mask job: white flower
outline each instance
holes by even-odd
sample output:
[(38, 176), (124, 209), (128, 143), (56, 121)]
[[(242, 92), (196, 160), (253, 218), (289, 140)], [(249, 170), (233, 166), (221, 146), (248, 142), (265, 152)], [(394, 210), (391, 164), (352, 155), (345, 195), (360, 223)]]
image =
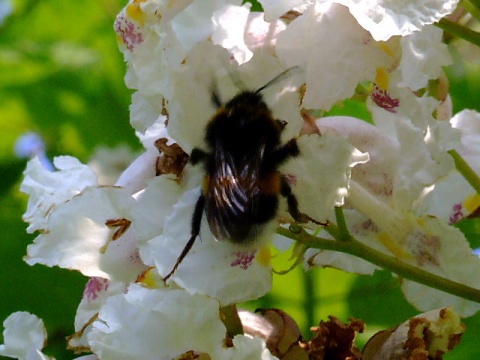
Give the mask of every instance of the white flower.
[(350, 169), (359, 164), (366, 163), (369, 159), (368, 154), (362, 153), (350, 145), (346, 139), (336, 134), (332, 134), (327, 131), (320, 136), (314, 135), (299, 137), (298, 144), (301, 155), (293, 160), (288, 162), (282, 167), (282, 171), (291, 179), (291, 187), (298, 200), (300, 210), (317, 220), (322, 221), (333, 218), (333, 207), (343, 205), (348, 192), (350, 176)]
[(82, 296), (81, 301), (77, 309), (74, 325), (76, 333), (68, 338), (68, 344), (69, 348), (74, 350), (78, 349), (82, 350), (90, 348), (87, 337), (93, 327), (93, 322), (98, 314), (98, 313), (109, 297), (118, 294), (122, 294), (126, 291), (127, 285), (124, 283), (113, 281), (104, 278), (96, 277), (91, 277), (86, 284)]
[(334, 2), (347, 6), (360, 25), (371, 33), (374, 39), (378, 41), (387, 40), (391, 37), (396, 35), (405, 36), (422, 29), (425, 25), (432, 24), (452, 12), (458, 4), (458, 0), (435, 0), (429, 1), (427, 6), (424, 0), (394, 1), (387, 1), (353, 0), (334, 0)]
[(217, 358), (223, 360), (249, 360), (253, 359), (264, 360), (274, 360), (278, 357), (273, 356), (267, 348), (265, 342), (258, 338), (253, 338), (249, 336), (243, 335), (238, 335), (233, 338), (233, 347), (221, 351)]
[(3, 335), (5, 344), (0, 345), (0, 355), (23, 360), (47, 360), (51, 358), (41, 353), (46, 341), (46, 331), (42, 320), (33, 315), (26, 312), (16, 312), (11, 315), (4, 321), (3, 325), (5, 329)]
[[(55, 158), (56, 173), (44, 170), (37, 158), (29, 162), (21, 189), (31, 196), (24, 218), (30, 223), (28, 231), (42, 231), (27, 249), (26, 263), (75, 269), (90, 277), (77, 310), (74, 334), (68, 344), (77, 350), (90, 349), (94, 354), (83, 359), (171, 359), (202, 354), (214, 360), (274, 359), (263, 340), (239, 334), (226, 342), (226, 329), (219, 312), (221, 307), (260, 297), (270, 290), (272, 279), (268, 244), (280, 222), (288, 222), (287, 201), (279, 194), (280, 204), (276, 218), (266, 224), (263, 232), (247, 247), (215, 239), (209, 228), (206, 214), (202, 214), (200, 233), (184, 260), (176, 264), (192, 234), (192, 215), (203, 190), (204, 167), (185, 164), (193, 148), (207, 149), (205, 130), (217, 110), (214, 102), (224, 104), (243, 91), (255, 91), (268, 84), (260, 93), (276, 119), (286, 121), (281, 143), (296, 139), (301, 155), (285, 162), (280, 168), (297, 199), (299, 210), (317, 221), (332, 220), (334, 206), (343, 206), (349, 232), (365, 245), (417, 267), (479, 289), (480, 282), (470, 274), (480, 272), (480, 259), (473, 255), (462, 233), (445, 222), (452, 214), (438, 211), (439, 218), (431, 218), (433, 205), (447, 206), (480, 204), (471, 200), (473, 191), (452, 175), (443, 185), (440, 181), (455, 169), (447, 150), (458, 149), (478, 168), (477, 114), (464, 112), (450, 122), (439, 122), (432, 115), (439, 103), (427, 93), (421, 97), (412, 91), (424, 91), (430, 79), (436, 79), (451, 60), (438, 29), (430, 25), (452, 11), (458, 0), (439, 1), (375, 2), (368, 0), (262, 0), (267, 15), (250, 13), (250, 6), (239, 0), (131, 0), (119, 15), (114, 25), (128, 66), (126, 82), (133, 90), (130, 121), (145, 149), (109, 186), (100, 186), (95, 172), (72, 157)], [(1, 355), (20, 355), (29, 360), (45, 358), (41, 351), (45, 338), (43, 324), (30, 314), (20, 313), (6, 320), (5, 343), (0, 349)], [(307, 118), (305, 109), (327, 109), (353, 95), (360, 82), (373, 82), (373, 93), (367, 103), (375, 126), (351, 117), (322, 118), (316, 122), (322, 134), (300, 135)], [(470, 315), (480, 309), (478, 304), (404, 280), (401, 286), (408, 300), (422, 310), (453, 304), (462, 315)], [(372, 273), (377, 267), (348, 255), (310, 249), (305, 256), (309, 265), (330, 266), (361, 273)], [(179, 163), (171, 173), (162, 167), (169, 159), (174, 164), (178, 154)], [(460, 189), (455, 195), (442, 196), (441, 190)], [(178, 264), (168, 283), (161, 281)], [(171, 159), (165, 149), (175, 145)]]
[[(193, 293), (198, 293), (208, 295), (218, 300), (223, 305), (237, 303), (262, 296), (270, 290), (271, 284), (271, 275), (269, 253), (258, 251), (256, 247), (248, 248), (236, 247), (230, 243), (217, 241), (210, 232), (206, 221), (202, 221), (201, 234), (196, 240), (192, 249), (173, 275), (172, 278), (177, 284)], [(156, 266), (159, 272), (164, 276), (170, 272), (191, 235), (190, 222), (195, 204), (200, 194), (198, 187), (183, 194), (165, 219), (165, 227), (162, 234), (153, 238), (144, 244), (140, 244), (140, 254), (147, 264)]]
[(100, 311), (98, 320), (94, 323), (92, 332), (87, 336), (93, 352), (103, 359), (150, 359), (169, 360), (189, 351), (201, 352), (213, 355), (223, 348), (226, 330), (219, 317), (219, 306), (218, 302), (210, 298), (198, 295), (192, 295), (183, 290), (150, 290), (138, 285), (131, 285), (127, 293), (110, 297)]
[(100, 146), (96, 148), (88, 164), (88, 165), (97, 175), (99, 185), (114, 185), (120, 175), (135, 158), (135, 155), (129, 147), (125, 145), (121, 145), (114, 148), (108, 148), (104, 146)]
[(435, 26), (431, 25), (425, 27), (420, 31), (415, 32), (410, 35), (401, 38), (402, 56), (398, 69), (400, 76), (397, 86), (410, 88), (412, 90), (417, 90), (427, 86), (428, 80), (433, 79), (438, 79), (442, 73), (442, 67), (451, 64), (452, 60), (446, 44), (442, 42), (443, 31)]
[(242, 335), (238, 335), (233, 338), (233, 347), (225, 347), (226, 329), (220, 318), (219, 309), (219, 303), (213, 299), (199, 295), (193, 295), (183, 290), (155, 289), (149, 289), (137, 284), (129, 286), (128, 293), (111, 296), (101, 308), (97, 319), (93, 324), (93, 329), (87, 336), (91, 348), (100, 359), (148, 359), (171, 360), (187, 353), (198, 354), (207, 354), (211, 360), (248, 360), (246, 359), (272, 360), (277, 358), (271, 355), (263, 340)]
[[(370, 161), (353, 169), (347, 205), (351, 210), (346, 212), (346, 220), (352, 234), (360, 241), (371, 247), (412, 265), (457, 282), (480, 288), (480, 282), (470, 274), (480, 271), (480, 260), (472, 252), (463, 234), (427, 213), (415, 211), (417, 203), (422, 200), (427, 188), (452, 169), (451, 165), (443, 163), (433, 159), (441, 147), (456, 144), (447, 136), (440, 140), (438, 148), (426, 146), (430, 136), (404, 119), (397, 117), (393, 126), (394, 131), (389, 134), (374, 126), (353, 118), (332, 117), (320, 119), (316, 122), (322, 131), (329, 129), (348, 136), (350, 143), (370, 155)], [(461, 315), (470, 316), (480, 308), (476, 303), (404, 280), (402, 288), (407, 299), (421, 310), (452, 305)], [(331, 259), (328, 252), (315, 252), (311, 249), (307, 254), (310, 262), (319, 265), (332, 265), (346, 270), (370, 274), (375, 268), (349, 256), (336, 255)]]
[(32, 233), (37, 230), (48, 230), (48, 218), (51, 212), (58, 204), (71, 199), (81, 191), (87, 187), (92, 186), (97, 184), (97, 178), (93, 170), (87, 166), (80, 163), (77, 159), (67, 156), (62, 156), (54, 158), (54, 164), (58, 171), (54, 172), (46, 170), (37, 158), (30, 160), (24, 173), (24, 179), (20, 188), (21, 191), (29, 195), (29, 199), (27, 209), (23, 217), (24, 221), (29, 222), (28, 232)]
[[(169, 115), (169, 121), (168, 130), (171, 137), (176, 140), (185, 152), (190, 153), (193, 147), (205, 147), (203, 139), (206, 127), (216, 110), (211, 101), (211, 90), (216, 88), (221, 101), (225, 103), (241, 91), (246, 90), (254, 91), (264, 85), (278, 75), (287, 70), (286, 66), (277, 58), (262, 51), (257, 51), (249, 62), (237, 67), (228, 60), (229, 53), (224, 49), (208, 43), (202, 43), (190, 52), (186, 62), (178, 70), (172, 87), (173, 91), (172, 98), (167, 107)], [(298, 73), (293, 70), (277, 83), (273, 84), (263, 91), (262, 95), (272, 111), (275, 118), (286, 121), (287, 125), (282, 134), (282, 138), (285, 142), (297, 135), (301, 129), (303, 121), (300, 115), (298, 87), (299, 83)], [(207, 56), (213, 59), (207, 64), (204, 60)], [(233, 79), (237, 79), (240, 83), (235, 83)]]
[(336, 102), (352, 96), (359, 81), (374, 80), (377, 67), (387, 67), (392, 60), (372, 38), (368, 32), (359, 26), (346, 7), (335, 4), (319, 3), (309, 8), (289, 25), (286, 30), (279, 34), (277, 44), (277, 54), (289, 66), (299, 66), (304, 69), (307, 88), (303, 102), (304, 107), (327, 110)]
[(377, 41), (384, 41), (389, 39), (393, 36), (406, 36), (423, 29), (425, 25), (433, 24), (445, 16), (451, 13), (457, 6), (459, 0), (435, 0), (429, 1), (427, 6), (423, 0), (393, 1), (346, 0), (260, 0), (266, 15), (266, 19), (270, 21), (277, 18), (291, 10), (296, 10), (303, 13), (308, 6), (317, 6), (323, 4), (327, 6), (334, 3), (341, 4), (347, 7), (352, 15), (363, 28), (371, 33), (372, 37)]
[[(437, 219), (426, 216), (419, 221), (421, 232), (413, 233), (407, 241), (406, 248), (410, 250), (415, 256), (414, 264), (433, 273), (477, 289), (480, 289), (480, 278), (471, 275), (480, 273), (480, 259), (473, 252), (461, 231)], [(451, 306), (462, 316), (471, 316), (480, 310), (480, 304), (418, 284), (412, 281), (404, 281), (402, 283), (402, 290), (407, 299), (418, 309), (425, 311), (438, 307)]]
[(295, 0), (260, 0), (259, 2), (261, 3), (264, 10), (266, 20), (271, 21), (281, 16), (291, 10), (295, 9), (304, 10), (309, 5), (316, 2), (315, 1)]
[[(77, 270), (88, 276), (95, 276), (124, 281), (133, 281), (144, 267), (137, 255), (134, 231), (129, 226), (130, 212), (134, 205), (134, 200), (124, 189), (112, 187), (101, 187), (99, 188), (87, 188), (69, 201), (57, 205), (52, 211), (48, 220), (48, 232), (37, 236), (33, 244), (28, 246), (26, 262), (31, 265), (38, 263)], [(118, 239), (114, 239), (118, 230), (121, 234)], [(120, 221), (116, 224), (110, 224), (109, 220)]]
[[(442, 219), (446, 222), (453, 224), (466, 217), (477, 209), (480, 205), (480, 197), (477, 193), (459, 173), (455, 171), (450, 174), (446, 177), (435, 183), (435, 185), (424, 199), (419, 207), (425, 212), (434, 215)], [(459, 153), (476, 173), (480, 173), (480, 154), (478, 150), (480, 145), (480, 129), (477, 124), (480, 120), (480, 114), (472, 110), (464, 110), (454, 116), (450, 121), (451, 125), (461, 133), (461, 146), (457, 148)]]

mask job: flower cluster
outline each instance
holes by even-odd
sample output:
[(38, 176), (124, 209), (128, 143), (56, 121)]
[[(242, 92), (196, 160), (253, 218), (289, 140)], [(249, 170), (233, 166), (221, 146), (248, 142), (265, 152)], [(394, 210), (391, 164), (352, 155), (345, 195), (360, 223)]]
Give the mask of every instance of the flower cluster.
[[(28, 232), (41, 232), (27, 250), (26, 262), (77, 270), (89, 278), (75, 318), (76, 333), (69, 338), (69, 348), (92, 353), (82, 359), (276, 359), (262, 338), (232, 333), (219, 314), (226, 307), (263, 296), (271, 289), (270, 245), (283, 246), (288, 239), (274, 233), (277, 224), (291, 222), (286, 203), (281, 201), (277, 220), (253, 246), (243, 247), (216, 240), (203, 217), (199, 238), (166, 284), (161, 280), (171, 271), (191, 235), (191, 218), (202, 188), (203, 168), (186, 163), (193, 148), (205, 148), (205, 129), (216, 110), (212, 102), (212, 91), (223, 104), (243, 90), (257, 90), (281, 73), (287, 74), (264, 89), (262, 95), (275, 117), (286, 122), (281, 141), (296, 139), (301, 155), (281, 166), (298, 201), (299, 209), (313, 219), (335, 224), (335, 207), (343, 209), (348, 230), (355, 239), (373, 250), (452, 281), (480, 289), (480, 261), (472, 252), (463, 234), (451, 225), (478, 209), (479, 197), (457, 171), (449, 151), (456, 150), (479, 172), (478, 143), (480, 114), (468, 110), (452, 116), (449, 95), (435, 97), (427, 89), (432, 80), (442, 78), (442, 67), (452, 62), (442, 38), (442, 31), (432, 24), (454, 11), (458, 0), (409, 1), (405, 3), (343, 0), (259, 0), (265, 12), (254, 12), (240, 0), (131, 0), (117, 17), (114, 27), (127, 64), (126, 84), (135, 91), (130, 109), (131, 123), (146, 150), (124, 170), (113, 185), (105, 183), (92, 168), (67, 155), (54, 159), (55, 173), (45, 169), (38, 158), (29, 161), (21, 189), (30, 196), (24, 219), (29, 223)], [(17, 312), (5, 322), (8, 334), (25, 332), (21, 351), (9, 336), (0, 350), (1, 355), (29, 359), (45, 359), (41, 351), (45, 337), (42, 323), (32, 315)], [(401, 286), (407, 300), (423, 311), (452, 305), (458, 313), (469, 316), (480, 309), (480, 304), (404, 279)], [(378, 266), (357, 257), (333, 251), (314, 248), (303, 251), (305, 266), (331, 266), (356, 273), (371, 274)], [(353, 117), (337, 116), (316, 118), (316, 114), (356, 95), (359, 84), (369, 91), (363, 102), (371, 115), (371, 123)], [(338, 242), (328, 227), (319, 234)]]

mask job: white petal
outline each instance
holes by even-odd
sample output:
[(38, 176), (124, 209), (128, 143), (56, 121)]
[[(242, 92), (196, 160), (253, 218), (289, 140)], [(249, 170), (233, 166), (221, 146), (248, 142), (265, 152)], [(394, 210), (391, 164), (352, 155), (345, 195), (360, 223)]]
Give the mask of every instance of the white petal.
[(17, 312), (10, 315), (3, 323), (5, 329), (3, 335), (5, 344), (0, 345), (0, 355), (25, 360), (46, 360), (50, 358), (45, 355), (41, 351), (46, 341), (46, 331), (42, 320), (35, 316), (27, 312)]
[(120, 176), (115, 183), (116, 186), (122, 186), (129, 194), (134, 194), (145, 188), (147, 183), (150, 179), (155, 177), (155, 172), (156, 168), (155, 165), (159, 154), (158, 150), (149, 149), (136, 158)]
[(269, 22), (265, 21), (263, 13), (257, 12), (250, 12), (248, 19), (247, 26), (245, 30), (245, 43), (251, 51), (263, 49), (271, 55), (275, 55), (275, 47), (277, 36), (281, 31), (285, 30), (286, 26), (284, 22), (280, 20)]
[[(256, 52), (250, 61), (238, 67), (231, 64), (226, 50), (208, 43), (202, 43), (191, 51), (185, 64), (180, 67), (175, 77), (173, 87), (173, 96), (168, 105), (169, 119), (168, 130), (171, 137), (189, 154), (194, 147), (204, 147), (204, 134), (208, 123), (215, 112), (211, 99), (212, 87), (216, 88), (217, 94), (224, 104), (244, 89), (254, 91), (288, 69), (281, 61), (265, 52)], [(303, 122), (300, 116), (298, 86), (299, 79), (294, 71), (262, 91), (265, 101), (272, 111), (274, 116), (289, 123), (281, 136), (286, 140), (298, 135)], [(212, 62), (204, 62), (205, 57), (212, 58)], [(239, 84), (233, 83), (232, 79), (239, 79)]]
[(214, 12), (213, 15), (214, 30), (212, 36), (212, 43), (220, 45), (224, 48), (228, 49), (238, 63), (241, 64), (251, 59), (253, 55), (246, 45), (244, 39), (244, 33), (250, 11), (248, 5), (240, 6), (230, 6), (226, 5)]
[(412, 90), (416, 90), (426, 87), (429, 79), (437, 79), (442, 73), (442, 67), (451, 64), (452, 60), (446, 44), (442, 41), (443, 31), (435, 26), (432, 25), (424, 27), (421, 32), (415, 32), (409, 36), (401, 38), (402, 52), (402, 58), (398, 69), (401, 73), (401, 79), (398, 83), (398, 86), (407, 87)]
[[(210, 232), (206, 221), (202, 221), (201, 234), (196, 240), (192, 248), (172, 277), (173, 281), (190, 292), (204, 294), (217, 299), (223, 305), (237, 303), (262, 296), (271, 289), (271, 273), (268, 259), (265, 260), (255, 248), (243, 248), (227, 242), (216, 241)], [(199, 188), (184, 193), (177, 204), (173, 208), (170, 215), (165, 220), (164, 231), (163, 235), (153, 238), (145, 245), (140, 245), (141, 256), (153, 259), (158, 270), (164, 276), (171, 270), (191, 235), (191, 219), (194, 207), (199, 195)]]
[(424, 0), (392, 1), (350, 0), (335, 0), (335, 2), (345, 5), (356, 19), (360, 25), (371, 33), (375, 40), (379, 41), (384, 40), (388, 40), (391, 36), (398, 35), (405, 36), (422, 29), (424, 25), (432, 24), (453, 11), (459, 0), (433, 0), (429, 1), (427, 6)]
[(137, 91), (132, 94), (130, 109), (130, 122), (133, 128), (139, 132), (143, 133), (156, 122), (163, 122), (163, 116), (160, 115), (162, 110), (162, 102), (158, 94), (150, 95)]
[(77, 309), (75, 317), (75, 331), (78, 332), (82, 330), (80, 336), (75, 336), (69, 339), (68, 344), (69, 348), (84, 348), (89, 347), (87, 337), (93, 328), (92, 324), (86, 326), (92, 319), (98, 313), (109, 297), (117, 294), (121, 294), (125, 292), (127, 287), (125, 283), (111, 281), (107, 279), (97, 277), (93, 277), (88, 280), (83, 292), (81, 301)]
[[(108, 219), (131, 219), (130, 212), (134, 205), (134, 199), (121, 188), (103, 188), (88, 188), (71, 200), (56, 207), (49, 219), (49, 232), (38, 236), (32, 244), (28, 246), (26, 262), (31, 265), (39, 263), (49, 266), (56, 266), (77, 270), (88, 276), (93, 276), (133, 280), (144, 267), (136, 254), (136, 247), (134, 234), (131, 228), (116, 241), (109, 242), (115, 229), (111, 230), (105, 224)], [(108, 246), (104, 255), (102, 251), (103, 246)]]
[(62, 156), (54, 158), (54, 164), (58, 171), (52, 172), (46, 170), (38, 159), (33, 159), (28, 162), (27, 167), (24, 173), (25, 178), (21, 185), (20, 190), (30, 196), (26, 212), (22, 218), (31, 225), (26, 229), (30, 234), (36, 230), (47, 230), (47, 223), (49, 214), (56, 205), (68, 200), (73, 197), (86, 187), (97, 184), (97, 178), (94, 172), (86, 165), (81, 164), (77, 159), (69, 156)]
[[(480, 278), (471, 275), (480, 273), (480, 259), (473, 252), (461, 231), (434, 218), (424, 216), (421, 223), (424, 234), (420, 237), (413, 234), (406, 247), (416, 255), (416, 265), (424, 269), (462, 284), (480, 289)], [(434, 289), (405, 279), (402, 283), (402, 290), (409, 302), (422, 311), (448, 306), (453, 306), (460, 316), (471, 316), (480, 310), (480, 304), (452, 295)]]
[(135, 158), (139, 154), (135, 154), (130, 148), (130, 147), (124, 144), (111, 148), (101, 145), (96, 147), (88, 165), (98, 176), (98, 183), (101, 185), (114, 185), (118, 178), (121, 174)]
[(303, 6), (304, 9), (307, 4), (306, 0), (260, 0), (259, 2), (261, 3), (264, 10), (266, 20), (269, 21), (276, 19), (291, 10), (298, 7)]
[(228, 348), (221, 351), (212, 357), (212, 360), (274, 360), (279, 358), (273, 356), (267, 348), (265, 342), (261, 339), (257, 338), (253, 338), (245, 335), (238, 335), (233, 338), (233, 347)]
[[(138, 198), (135, 206), (132, 212), (133, 225), (136, 231), (138, 244), (141, 244), (163, 232), (166, 217), (171, 214), (173, 207), (180, 197), (183, 191), (176, 181), (166, 176), (159, 176), (151, 179), (148, 184), (145, 190)], [(153, 266), (153, 262), (149, 259), (151, 255), (147, 253), (142, 256), (145, 262)]]
[(200, 295), (192, 295), (182, 290), (150, 290), (135, 284), (130, 286), (127, 294), (110, 297), (99, 313), (99, 320), (94, 323), (94, 329), (89, 335), (89, 342), (93, 350), (100, 358), (109, 359), (150, 359), (169, 360), (190, 350), (198, 352), (213, 353), (222, 348), (226, 330), (219, 317), (219, 305), (217, 301)]
[(313, 135), (300, 137), (297, 142), (300, 150), (300, 155), (290, 161), (282, 168), (282, 172), (290, 179), (292, 190), (298, 200), (300, 211), (319, 221), (331, 218), (334, 206), (341, 206), (348, 191), (348, 182), (350, 175), (350, 168), (359, 162), (364, 162), (368, 160), (368, 154), (358, 154), (345, 138), (333, 134), (325, 133), (321, 136)]
[(279, 34), (277, 42), (277, 54), (288, 66), (301, 66), (305, 71), (307, 89), (302, 104), (307, 108), (323, 109), (327, 110), (336, 102), (352, 96), (359, 81), (374, 80), (377, 68), (387, 66), (392, 60), (371, 37), (367, 31), (361, 28), (346, 8), (340, 5), (333, 4), (329, 6), (325, 4), (310, 7), (303, 15), (290, 23), (286, 30)]

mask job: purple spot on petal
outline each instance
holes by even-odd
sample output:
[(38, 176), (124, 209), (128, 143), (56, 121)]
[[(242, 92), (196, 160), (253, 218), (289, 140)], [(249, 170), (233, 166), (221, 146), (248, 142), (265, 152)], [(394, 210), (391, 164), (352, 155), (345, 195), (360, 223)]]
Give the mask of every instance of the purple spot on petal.
[(108, 288), (110, 283), (108, 279), (101, 278), (97, 277), (91, 277), (85, 286), (82, 298), (87, 299), (87, 301), (93, 301), (97, 299), (99, 295), (99, 292), (106, 291)]
[(452, 212), (449, 218), (449, 224), (454, 224), (464, 218), (463, 208), (461, 204), (454, 204), (452, 208)]
[(378, 85), (374, 83), (373, 86), (373, 90), (371, 96), (372, 100), (380, 107), (392, 113), (396, 113), (396, 109), (397, 109), (400, 103), (399, 99), (392, 98), (389, 92), (378, 87)]
[(122, 15), (119, 15), (116, 20), (114, 25), (115, 31), (122, 39), (123, 42), (128, 50), (132, 51), (136, 45), (141, 44), (144, 40), (144, 34), (140, 31), (140, 27), (136, 25), (132, 22), (127, 19)]
[(247, 270), (250, 266), (255, 257), (256, 253), (256, 251), (238, 251), (233, 253), (233, 255), (237, 258), (229, 265), (233, 267), (238, 266), (244, 270)]

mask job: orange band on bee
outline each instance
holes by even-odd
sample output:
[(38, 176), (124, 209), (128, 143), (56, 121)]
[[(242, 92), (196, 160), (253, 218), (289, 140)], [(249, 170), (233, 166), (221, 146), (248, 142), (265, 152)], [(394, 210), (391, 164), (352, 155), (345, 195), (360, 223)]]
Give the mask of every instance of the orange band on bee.
[(262, 191), (262, 193), (270, 195), (277, 195), (280, 193), (281, 187), (281, 176), (279, 172), (273, 172), (271, 173), (263, 176), (260, 183), (260, 187)]
[(210, 176), (206, 175), (203, 180), (202, 187), (202, 194), (205, 195), (208, 193), (209, 186), (210, 182)]

